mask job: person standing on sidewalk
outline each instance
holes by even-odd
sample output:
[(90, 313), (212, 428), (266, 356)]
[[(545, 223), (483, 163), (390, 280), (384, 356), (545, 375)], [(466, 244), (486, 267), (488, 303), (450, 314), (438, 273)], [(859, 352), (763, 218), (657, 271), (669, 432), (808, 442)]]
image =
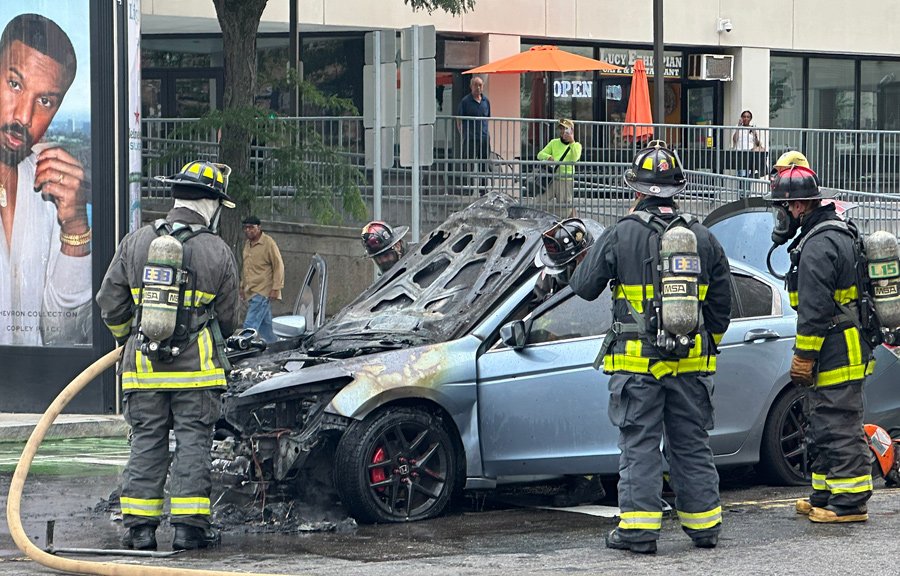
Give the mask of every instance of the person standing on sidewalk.
[(558, 138), (552, 139), (537, 155), (537, 160), (559, 163), (553, 171), (552, 178), (547, 193), (550, 205), (549, 210), (561, 216), (565, 213), (574, 214), (574, 178), (575, 170), (574, 163), (580, 160), (582, 152), (582, 145), (576, 141), (574, 133), (574, 121), (564, 118), (558, 121)]
[[(662, 501), (663, 473), (660, 446), (664, 438), (670, 467), (670, 483), (676, 494), (675, 506), (682, 528), (699, 548), (716, 547), (722, 519), (718, 482), (707, 430), (713, 429), (712, 376), (716, 369), (717, 346), (728, 327), (731, 304), (730, 270), (724, 251), (713, 235), (693, 216), (680, 214), (672, 197), (687, 186), (679, 158), (661, 141), (651, 141), (648, 148), (639, 151), (625, 174), (625, 184), (636, 192), (636, 209), (603, 232), (576, 270), (569, 284), (578, 296), (593, 301), (612, 283), (614, 323), (595, 363), (610, 374), (608, 416), (619, 431), (620, 456), (618, 493), (621, 512), (619, 525), (606, 536), (606, 547), (645, 554), (655, 553), (662, 524)], [(667, 305), (664, 293), (683, 294), (695, 303), (694, 328), (675, 339), (666, 332)], [(662, 252), (662, 239), (677, 232), (682, 239), (692, 236), (695, 249), (666, 256)], [(665, 286), (676, 290), (662, 290), (660, 269), (672, 269), (683, 274), (675, 278), (685, 283)]]
[[(156, 550), (156, 530), (163, 515), (165, 477), (170, 472), (170, 518), (175, 530), (173, 549), (194, 549), (219, 544), (219, 533), (210, 525), (211, 462), (212, 432), (221, 410), (220, 396), (227, 384), (225, 371), (230, 369), (221, 334), (232, 332), (237, 315), (238, 293), (237, 267), (230, 247), (215, 233), (221, 207), (235, 207), (226, 192), (226, 178), (217, 165), (199, 161), (187, 164), (178, 175), (159, 179), (169, 184), (176, 202), (166, 217), (127, 235), (120, 243), (96, 297), (103, 321), (124, 350), (120, 366), (125, 420), (132, 428), (131, 453), (123, 474), (121, 506), (126, 529), (121, 543), (129, 549)], [(174, 430), (176, 445), (170, 471), (169, 430)]]
[(821, 200), (832, 197), (819, 187), (819, 180), (812, 170), (794, 165), (777, 174), (773, 180), (772, 191), (765, 199), (788, 213), (794, 232), (799, 228), (800, 233), (788, 247), (792, 263), (786, 277), (791, 306), (797, 311), (797, 332), (790, 372), (793, 384), (807, 388), (809, 411), (808, 439), (815, 448), (812, 470), (812, 491), (809, 498), (796, 501), (796, 511), (819, 523), (863, 522), (868, 519), (867, 504), (873, 489), (871, 458), (864, 430), (864, 381), (874, 368), (873, 350), (861, 333), (860, 302), (861, 289), (855, 263), (861, 261), (856, 228), (838, 216), (834, 204), (823, 205)]
[(243, 327), (257, 330), (261, 338), (268, 342), (273, 342), (277, 339), (272, 326), (271, 300), (281, 300), (281, 292), (284, 286), (284, 264), (276, 242), (261, 230), (261, 222), (257, 216), (249, 216), (243, 222), (243, 229), (246, 239), (244, 243), (241, 288), (241, 299), (248, 302), (248, 308)]
[[(485, 174), (489, 171), (488, 160), (490, 153), (490, 143), (489, 130), (487, 118), (491, 117), (491, 108), (490, 101), (484, 93), (484, 80), (478, 76), (473, 76), (470, 82), (470, 93), (463, 97), (458, 106), (457, 115), (465, 118), (457, 120), (457, 128), (460, 132), (462, 139), (462, 158), (473, 161), (471, 166), (465, 169)], [(482, 176), (480, 186), (484, 187), (484, 176)]]

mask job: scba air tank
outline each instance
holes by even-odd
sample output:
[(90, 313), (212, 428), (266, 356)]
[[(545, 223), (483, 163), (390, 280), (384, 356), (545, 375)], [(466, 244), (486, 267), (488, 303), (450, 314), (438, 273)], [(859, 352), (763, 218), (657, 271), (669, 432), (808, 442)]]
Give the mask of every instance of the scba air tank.
[(699, 298), (698, 279), (700, 272), (700, 261), (697, 250), (697, 240), (695, 235), (688, 227), (676, 226), (666, 231), (661, 238), (660, 255), (662, 266), (661, 282), (662, 326), (665, 331), (676, 336), (677, 344), (682, 345), (693, 344), (684, 337), (697, 329), (699, 320)]
[(180, 296), (180, 284), (178, 275), (183, 261), (183, 246), (179, 240), (169, 235), (162, 235), (154, 239), (150, 244), (147, 263), (144, 268), (143, 279), (141, 322), (141, 332), (146, 339), (152, 342), (160, 342), (172, 336), (176, 328)]
[(868, 273), (872, 288), (872, 296), (878, 320), (882, 327), (893, 333), (900, 329), (900, 257), (898, 257), (898, 246), (896, 237), (891, 232), (877, 231), (866, 237), (865, 245), (868, 262)]

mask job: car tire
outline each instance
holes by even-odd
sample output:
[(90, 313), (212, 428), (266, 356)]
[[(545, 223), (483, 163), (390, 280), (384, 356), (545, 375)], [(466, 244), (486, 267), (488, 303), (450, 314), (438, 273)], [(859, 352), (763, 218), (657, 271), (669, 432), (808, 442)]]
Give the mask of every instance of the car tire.
[(436, 517), (445, 510), (454, 492), (459, 472), (457, 447), (441, 415), (422, 408), (410, 407), (395, 407), (381, 410), (352, 425), (342, 437), (336, 451), (334, 470), (335, 485), (343, 503), (355, 519), (361, 523), (391, 523), (415, 521)]
[(811, 477), (810, 465), (811, 461), (806, 439), (806, 431), (808, 424), (803, 405), (804, 392), (799, 388), (791, 385), (774, 402), (767, 417), (762, 440), (760, 462), (764, 478), (772, 485), (794, 486), (809, 485)]

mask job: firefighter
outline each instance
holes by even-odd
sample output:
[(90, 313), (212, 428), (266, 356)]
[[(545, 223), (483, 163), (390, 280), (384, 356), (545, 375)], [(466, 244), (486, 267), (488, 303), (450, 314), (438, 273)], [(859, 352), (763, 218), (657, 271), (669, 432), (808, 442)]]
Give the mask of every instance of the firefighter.
[[(655, 554), (662, 521), (663, 472), (660, 445), (664, 437), (670, 468), (670, 483), (676, 495), (675, 507), (683, 529), (700, 549), (717, 546), (722, 516), (718, 490), (718, 478), (707, 432), (713, 427), (712, 393), (718, 343), (728, 327), (731, 302), (729, 266), (724, 251), (712, 234), (693, 217), (681, 214), (672, 197), (687, 186), (679, 158), (660, 140), (639, 151), (625, 174), (625, 184), (636, 192), (635, 210), (604, 231), (576, 270), (570, 284), (578, 296), (594, 301), (610, 282), (613, 301), (614, 324), (602, 346), (597, 365), (610, 375), (608, 412), (611, 422), (619, 428), (620, 478), (618, 485), (620, 524), (606, 536), (606, 547)], [(671, 238), (684, 239), (681, 253), (671, 253)], [(664, 298), (664, 293), (680, 298)], [(671, 284), (678, 277), (681, 284)]]
[(403, 239), (410, 229), (404, 226), (399, 227), (395, 230), (384, 222), (378, 221), (372, 221), (365, 225), (361, 233), (361, 240), (367, 256), (373, 259), (382, 274), (388, 271), (406, 253), (406, 244)]
[[(226, 192), (226, 175), (217, 165), (192, 161), (174, 176), (159, 179), (170, 184), (175, 203), (166, 217), (129, 234), (121, 241), (96, 297), (103, 320), (124, 350), (120, 368), (125, 418), (132, 430), (131, 453), (123, 474), (121, 505), (126, 532), (121, 542), (129, 549), (156, 550), (156, 530), (163, 516), (165, 476), (170, 473), (170, 519), (174, 529), (173, 549), (194, 549), (219, 544), (219, 533), (210, 526), (211, 459), (212, 431), (220, 413), (220, 393), (225, 389), (228, 364), (221, 335), (234, 330), (239, 293), (238, 274), (231, 249), (215, 232), (222, 207), (235, 207)], [(176, 445), (169, 471), (169, 430), (174, 430)]]
[(796, 511), (815, 522), (836, 523), (865, 521), (868, 517), (866, 503), (871, 495), (872, 485), (871, 467), (863, 420), (863, 386), (865, 378), (874, 368), (873, 350), (861, 333), (859, 276), (856, 263), (862, 260), (854, 228), (838, 216), (833, 203), (823, 205), (822, 200), (831, 196), (818, 186), (818, 177), (808, 168), (792, 166), (774, 177), (771, 193), (765, 198), (791, 222), (789, 236), (799, 234), (788, 247), (792, 264), (786, 278), (791, 306), (797, 310), (797, 332), (790, 372), (794, 384), (808, 388), (809, 419), (808, 438), (816, 450), (812, 466), (812, 491), (809, 498), (796, 501)]
[(593, 236), (587, 228), (584, 221), (578, 218), (569, 218), (554, 224), (551, 228), (542, 233), (542, 246), (536, 255), (534, 261), (535, 265), (542, 268), (541, 273), (534, 288), (535, 302), (540, 303), (566, 286), (577, 265), (583, 260), (587, 250), (593, 242)]
[(805, 155), (798, 151), (791, 150), (784, 153), (776, 160), (770, 173), (770, 179), (774, 179), (775, 176), (781, 172), (792, 166), (798, 166), (810, 169), (812, 169)]

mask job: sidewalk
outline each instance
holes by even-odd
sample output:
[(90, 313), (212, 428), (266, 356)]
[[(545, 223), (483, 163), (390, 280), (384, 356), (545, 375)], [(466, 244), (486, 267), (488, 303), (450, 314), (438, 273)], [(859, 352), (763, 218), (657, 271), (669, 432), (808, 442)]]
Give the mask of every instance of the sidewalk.
[[(92, 415), (60, 414), (53, 423), (45, 438), (50, 439), (59, 439), (127, 436), (127, 427), (121, 415)], [(0, 442), (25, 442), (42, 416), (42, 414), (0, 413)]]

